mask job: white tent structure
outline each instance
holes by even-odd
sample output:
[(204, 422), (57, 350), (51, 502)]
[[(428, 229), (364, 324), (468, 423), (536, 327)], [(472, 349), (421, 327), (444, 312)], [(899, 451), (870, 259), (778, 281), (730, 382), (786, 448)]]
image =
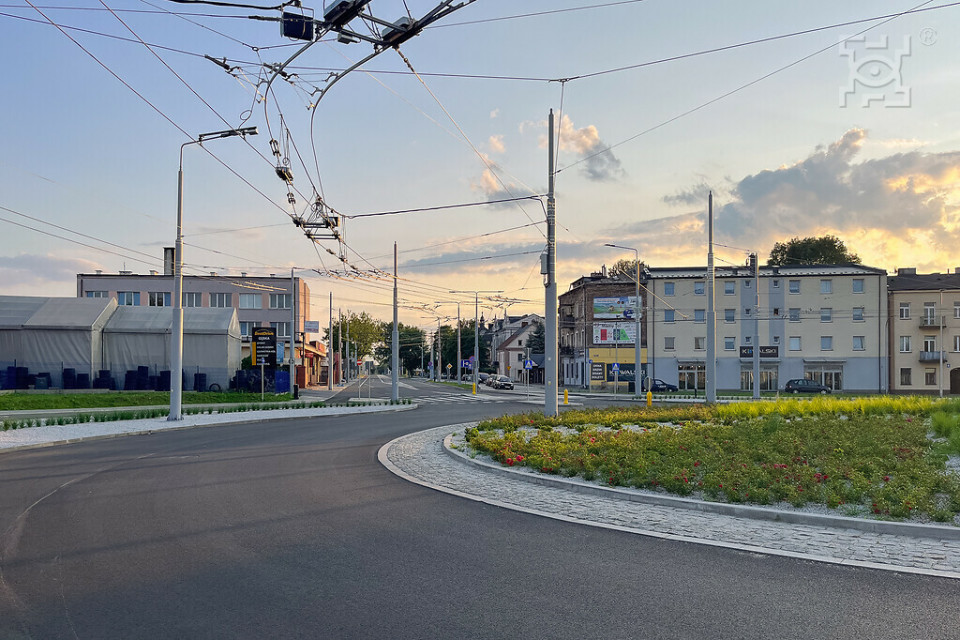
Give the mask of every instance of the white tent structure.
[(115, 299), (97, 298), (57, 298), (0, 296), (0, 367), (18, 367), (27, 369), (32, 373), (49, 373), (52, 386), (62, 387), (64, 383), (64, 371), (70, 372), (69, 381), (75, 380), (74, 373), (92, 377), (101, 366), (101, 337), (103, 328), (117, 306)]
[[(170, 369), (170, 339), (172, 315), (170, 307), (152, 307), (122, 306), (117, 308), (103, 329), (103, 363), (120, 385), (124, 384), (126, 373), (146, 366), (151, 376)], [(205, 374), (207, 386), (217, 384), (224, 390), (228, 389), (230, 379), (241, 366), (241, 336), (235, 308), (185, 308), (184, 315), (183, 369), (187, 388), (193, 389), (193, 374)]]

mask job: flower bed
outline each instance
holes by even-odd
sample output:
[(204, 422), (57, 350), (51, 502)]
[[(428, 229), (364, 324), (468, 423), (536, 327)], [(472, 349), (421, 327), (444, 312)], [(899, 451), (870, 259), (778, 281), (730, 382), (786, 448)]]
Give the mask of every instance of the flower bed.
[(739, 405), (648, 410), (643, 408), (567, 412), (554, 419), (538, 414), (522, 414), (485, 422), (465, 434), (471, 446), (507, 466), (522, 465), (547, 473), (581, 477), (613, 486), (627, 486), (716, 501), (765, 505), (787, 503), (796, 507), (817, 504), (840, 510), (841, 514), (960, 523), (960, 475), (946, 464), (950, 454), (960, 450), (960, 403), (917, 398), (820, 399)]

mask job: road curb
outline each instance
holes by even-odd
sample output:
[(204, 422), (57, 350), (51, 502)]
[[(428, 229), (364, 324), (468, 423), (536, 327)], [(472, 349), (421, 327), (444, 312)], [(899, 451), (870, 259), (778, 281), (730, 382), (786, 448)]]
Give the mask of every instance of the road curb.
[[(303, 409), (294, 409), (297, 411), (312, 412), (304, 415), (270, 417), (262, 416), (252, 418), (202, 424), (178, 425), (148, 429), (142, 429), (103, 434), (96, 434), (74, 438), (68, 438), (8, 447), (0, 446), (0, 455), (10, 452), (21, 452), (27, 450), (85, 442), (131, 436), (146, 436), (162, 433), (209, 427), (232, 426), (270, 422), (280, 422), (318, 418), (326, 418), (369, 413), (382, 413), (415, 410), (420, 406), (416, 403), (400, 405), (372, 405), (348, 407), (331, 407)], [(338, 409), (337, 413), (315, 413), (329, 409)], [(122, 421), (98, 423), (106, 425), (122, 423)], [(30, 427), (29, 429), (39, 429), (44, 427)], [(237, 412), (241, 414), (253, 412)]]
[[(631, 491), (619, 488), (595, 485), (532, 471), (526, 472), (503, 467), (483, 459), (473, 458), (451, 447), (453, 433), (460, 429), (455, 428), (443, 440), (443, 451), (458, 460), (489, 472), (506, 474), (512, 478), (539, 485), (557, 487), (579, 493), (609, 497), (647, 504), (683, 509), (736, 517), (804, 525), (856, 530), (862, 532), (944, 540), (960, 540), (960, 527), (953, 527), (873, 520), (848, 517), (788, 511), (761, 507), (702, 501), (686, 498)], [(472, 423), (467, 425), (452, 425), (461, 428), (470, 428), (478, 423)]]

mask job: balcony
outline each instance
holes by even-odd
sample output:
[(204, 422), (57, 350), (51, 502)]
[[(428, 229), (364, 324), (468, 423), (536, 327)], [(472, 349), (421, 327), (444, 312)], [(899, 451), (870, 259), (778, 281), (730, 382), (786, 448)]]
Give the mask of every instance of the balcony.
[[(922, 351), (918, 353), (920, 357), (920, 362), (940, 362), (942, 351)], [(945, 354), (944, 357), (945, 360)]]
[(929, 316), (926, 315), (921, 317), (919, 326), (922, 328), (937, 328), (945, 326), (944, 317), (942, 316), (939, 317)]

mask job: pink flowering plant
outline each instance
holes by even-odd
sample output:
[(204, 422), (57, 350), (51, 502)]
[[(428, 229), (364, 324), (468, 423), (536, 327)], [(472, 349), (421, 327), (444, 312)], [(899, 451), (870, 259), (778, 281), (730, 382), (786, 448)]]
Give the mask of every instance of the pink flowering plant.
[(724, 407), (639, 408), (566, 412), (553, 419), (539, 414), (512, 415), (482, 423), (465, 434), (473, 448), (508, 466), (525, 466), (543, 473), (580, 477), (606, 485), (631, 487), (717, 501), (766, 505), (786, 502), (797, 507), (813, 504), (842, 509), (845, 514), (895, 519), (918, 519), (960, 523), (960, 476), (945, 465), (951, 450), (949, 436), (928, 435), (932, 414), (960, 415), (960, 403), (935, 403), (929, 399), (904, 403), (912, 412), (882, 411), (853, 399), (798, 406), (797, 401), (763, 403), (762, 413)]

